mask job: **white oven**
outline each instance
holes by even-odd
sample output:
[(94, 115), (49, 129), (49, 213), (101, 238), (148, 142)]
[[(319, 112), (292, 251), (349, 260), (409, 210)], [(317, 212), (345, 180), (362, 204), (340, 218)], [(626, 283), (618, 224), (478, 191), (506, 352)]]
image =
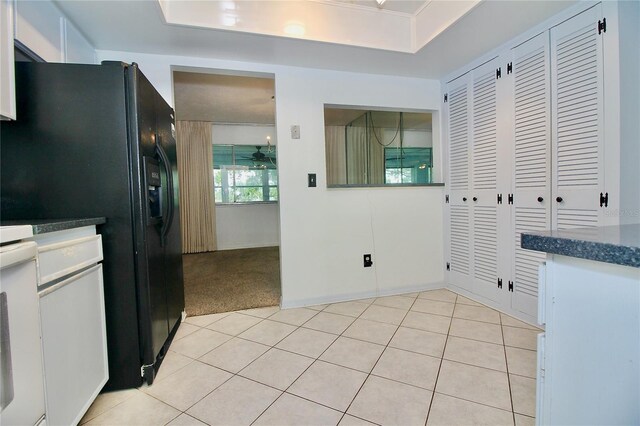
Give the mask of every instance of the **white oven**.
[(36, 261), (37, 245), (33, 242), (19, 242), (0, 246), (0, 368), (1, 372), (0, 401), (0, 425), (37, 425), (43, 420), (45, 413), (42, 354), (41, 350), (38, 305)]

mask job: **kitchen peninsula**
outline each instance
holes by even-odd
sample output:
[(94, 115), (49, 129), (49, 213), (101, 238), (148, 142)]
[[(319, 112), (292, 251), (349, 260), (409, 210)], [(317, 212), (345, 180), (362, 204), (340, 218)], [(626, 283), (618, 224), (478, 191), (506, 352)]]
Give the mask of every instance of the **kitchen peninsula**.
[(538, 321), (545, 326), (545, 333), (540, 334), (538, 340), (538, 379), (536, 420), (538, 424), (640, 424), (640, 250), (640, 224), (550, 231), (541, 233), (523, 233), (522, 248), (547, 252), (547, 259), (539, 274), (539, 298)]

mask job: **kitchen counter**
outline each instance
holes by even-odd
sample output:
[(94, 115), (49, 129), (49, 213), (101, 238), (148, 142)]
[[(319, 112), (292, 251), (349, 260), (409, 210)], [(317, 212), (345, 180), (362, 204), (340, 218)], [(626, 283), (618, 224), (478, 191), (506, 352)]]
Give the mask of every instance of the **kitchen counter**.
[(522, 233), (521, 246), (526, 249), (614, 264), (640, 268), (640, 224), (623, 225), (588, 228), (580, 228), (569, 230), (558, 230), (533, 233)]
[(56, 219), (21, 220), (10, 220), (0, 222), (1, 226), (7, 226), (30, 225), (33, 229), (33, 235), (43, 234), (86, 226), (106, 224), (106, 217), (95, 217), (93, 218), (78, 218)]

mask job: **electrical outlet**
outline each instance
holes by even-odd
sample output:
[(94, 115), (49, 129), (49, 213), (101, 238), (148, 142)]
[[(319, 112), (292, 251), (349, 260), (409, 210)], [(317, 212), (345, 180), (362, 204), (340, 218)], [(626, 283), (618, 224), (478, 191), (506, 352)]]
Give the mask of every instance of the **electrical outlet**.
[(308, 176), (308, 187), (316, 187), (316, 174), (314, 173), (309, 173)]
[(291, 128), (291, 138), (294, 139), (300, 139), (300, 126), (298, 125), (292, 125)]
[(364, 267), (371, 267), (373, 264), (372, 259), (372, 255), (370, 254), (365, 254), (363, 255), (364, 263)]

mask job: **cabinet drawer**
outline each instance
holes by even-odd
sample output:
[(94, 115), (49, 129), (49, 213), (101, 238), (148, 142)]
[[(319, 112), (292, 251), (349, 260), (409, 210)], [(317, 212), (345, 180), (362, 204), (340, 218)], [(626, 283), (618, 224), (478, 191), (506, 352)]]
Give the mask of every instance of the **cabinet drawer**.
[(86, 267), (99, 262), (103, 259), (101, 235), (92, 235), (92, 236), (40, 246), (38, 248), (39, 277), (38, 284), (41, 285), (72, 273)]

